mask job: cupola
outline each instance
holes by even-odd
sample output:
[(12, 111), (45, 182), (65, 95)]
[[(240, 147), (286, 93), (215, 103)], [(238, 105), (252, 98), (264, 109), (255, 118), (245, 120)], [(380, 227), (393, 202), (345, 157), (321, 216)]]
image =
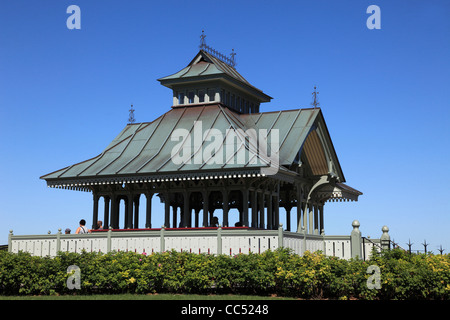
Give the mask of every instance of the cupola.
[(193, 107), (208, 104), (221, 104), (233, 110), (243, 114), (260, 113), (260, 104), (264, 102), (269, 102), (272, 98), (259, 89), (250, 84), (244, 77), (237, 72), (236, 68), (234, 49), (229, 58), (206, 45), (204, 39), (206, 35), (202, 34), (201, 39), (200, 50), (197, 54), (187, 66), (181, 70), (171, 75), (158, 79), (162, 85), (163, 85), (173, 90), (173, 108), (182, 107)]

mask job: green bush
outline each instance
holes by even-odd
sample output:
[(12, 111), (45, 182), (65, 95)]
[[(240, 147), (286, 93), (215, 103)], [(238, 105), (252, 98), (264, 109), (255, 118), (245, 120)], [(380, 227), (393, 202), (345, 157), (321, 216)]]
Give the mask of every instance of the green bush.
[[(412, 254), (399, 250), (392, 250), (381, 253), (373, 253), (369, 261), (364, 261), (356, 259), (346, 260), (325, 256), (319, 252), (315, 253), (307, 252), (301, 256), (294, 254), (285, 248), (260, 254), (217, 255), (182, 253), (173, 251), (148, 255), (129, 252), (93, 253), (59, 253), (55, 258), (35, 257), (23, 252), (15, 254), (0, 250), (0, 294), (7, 295), (98, 294), (131, 293), (136, 294), (157, 293), (222, 293), (293, 296), (310, 299), (330, 298), (335, 299), (450, 299), (450, 255)], [(78, 266), (81, 272), (80, 289), (69, 289), (66, 284), (69, 276), (66, 269), (72, 265)], [(367, 285), (367, 281), (371, 275), (366, 271), (370, 265), (378, 265), (380, 272), (380, 289), (370, 289)]]

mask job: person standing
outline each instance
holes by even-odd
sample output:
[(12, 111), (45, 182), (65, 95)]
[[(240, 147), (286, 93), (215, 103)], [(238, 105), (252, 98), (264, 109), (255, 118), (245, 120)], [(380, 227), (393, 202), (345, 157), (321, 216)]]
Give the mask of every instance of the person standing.
[(80, 219), (79, 225), (80, 225), (77, 229), (75, 233), (78, 234), (80, 234), (91, 233), (91, 229), (90, 231), (89, 229), (85, 227), (86, 222), (83, 218), (81, 221)]

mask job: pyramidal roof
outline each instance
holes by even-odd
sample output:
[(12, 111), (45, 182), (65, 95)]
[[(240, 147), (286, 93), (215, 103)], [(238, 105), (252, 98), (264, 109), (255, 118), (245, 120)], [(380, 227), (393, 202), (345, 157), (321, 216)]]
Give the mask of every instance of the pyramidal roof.
[[(185, 108), (173, 109), (151, 122), (126, 125), (124, 129), (106, 148), (102, 153), (95, 157), (40, 177), (50, 184), (60, 184), (62, 179), (72, 184), (85, 179), (94, 181), (107, 180), (111, 181), (126, 176), (155, 176), (201, 174), (213, 174), (252, 171), (269, 166), (271, 159), (263, 154), (258, 153), (256, 161), (246, 159), (245, 163), (237, 163), (236, 158), (240, 147), (248, 150), (252, 147), (246, 139), (245, 134), (249, 129), (270, 128), (267, 139), (271, 139), (271, 133), (276, 129), (279, 133), (280, 143), (279, 147), (280, 173), (289, 175), (289, 171), (282, 167), (292, 164), (310, 132), (322, 118), (320, 109), (302, 109), (262, 113), (250, 115), (239, 115), (220, 105), (220, 104), (204, 106), (200, 108)], [(221, 161), (217, 164), (203, 154), (201, 161), (196, 161), (197, 154), (202, 153), (204, 146), (210, 144), (210, 137), (207, 133), (214, 129), (222, 131), (224, 140), (230, 129), (237, 133), (237, 137), (231, 142), (232, 157), (228, 157), (225, 149), (229, 147), (225, 141), (221, 146)], [(202, 140), (198, 146), (195, 141), (173, 141), (174, 134), (181, 129), (194, 135), (195, 122), (201, 120)], [(184, 163), (180, 164), (173, 161), (173, 153), (176, 148), (184, 148), (183, 152), (189, 152), (190, 158)]]

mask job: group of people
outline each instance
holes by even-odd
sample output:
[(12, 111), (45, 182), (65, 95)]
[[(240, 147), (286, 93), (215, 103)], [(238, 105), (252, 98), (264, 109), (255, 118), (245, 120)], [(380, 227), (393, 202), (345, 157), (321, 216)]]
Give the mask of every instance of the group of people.
[[(75, 234), (81, 234), (90, 233), (93, 231), (85, 226), (86, 225), (86, 221), (83, 219), (82, 218), (79, 222), (79, 227), (76, 229)], [(97, 224), (97, 229), (103, 229), (102, 221), (98, 221)], [(70, 234), (71, 230), (70, 228), (66, 228), (65, 230), (65, 234)]]
[[(218, 217), (214, 216), (211, 221), (210, 227), (219, 227), (219, 222)], [(239, 221), (235, 223), (235, 227), (241, 227), (243, 226), (241, 222)]]
[[(86, 225), (86, 221), (82, 218), (79, 222), (79, 227), (76, 229), (75, 234), (81, 234), (90, 233), (93, 231), (85, 226)], [(210, 227), (217, 227), (219, 226), (219, 222), (217, 217), (215, 215), (212, 219)], [(103, 226), (102, 221), (98, 221), (97, 224), (97, 229), (103, 229)], [(65, 230), (65, 234), (69, 234), (71, 233), (71, 229), (70, 228), (66, 228)], [(241, 226), (243, 225), (239, 222), (238, 222), (234, 225), (237, 226)]]

